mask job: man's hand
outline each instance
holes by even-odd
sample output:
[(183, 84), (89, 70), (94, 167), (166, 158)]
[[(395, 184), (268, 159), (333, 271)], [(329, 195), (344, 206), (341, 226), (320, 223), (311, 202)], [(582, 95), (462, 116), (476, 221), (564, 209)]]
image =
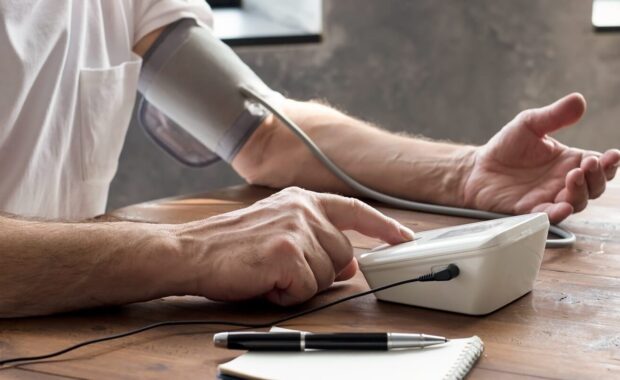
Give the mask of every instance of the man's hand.
[(585, 112), (586, 104), (582, 96), (576, 93), (567, 96), (546, 107), (524, 111), (509, 123), (485, 145), (477, 149), (473, 154), (473, 167), (463, 186), (465, 206), (498, 212), (518, 214), (532, 212), (545, 212), (549, 215), (551, 222), (556, 223), (585, 208), (589, 199), (597, 198), (604, 192), (606, 182), (614, 177), (620, 158), (620, 151), (614, 149), (602, 153), (569, 147), (546, 135), (547, 134), (576, 123)]
[(187, 273), (194, 276), (196, 286), (193, 293), (217, 300), (233, 301), (263, 296), (275, 304), (288, 305), (302, 302), (330, 286), (333, 282), (351, 278), (357, 269), (352, 246), (341, 230), (355, 230), (363, 234), (381, 239), (388, 243), (394, 244), (412, 240), (413, 233), (399, 223), (358, 200), (335, 195), (314, 193), (297, 188), (288, 188), (247, 208), (200, 221), (177, 226), (175, 232), (180, 237), (182, 254), (193, 270)]
[(393, 244), (413, 239), (413, 233), (398, 223), (359, 201), (330, 194), (318, 194), (297, 189), (288, 189), (244, 209), (199, 221), (176, 225), (122, 222), (70, 223), (30, 221), (0, 216), (0, 318), (38, 315), (68, 311), (80, 308), (114, 305), (143, 301), (173, 295), (197, 294), (220, 300), (238, 300), (264, 296), (276, 303), (284, 305), (302, 302), (330, 285), (335, 280), (344, 280), (353, 276), (358, 268), (350, 242), (340, 231), (350, 228)]

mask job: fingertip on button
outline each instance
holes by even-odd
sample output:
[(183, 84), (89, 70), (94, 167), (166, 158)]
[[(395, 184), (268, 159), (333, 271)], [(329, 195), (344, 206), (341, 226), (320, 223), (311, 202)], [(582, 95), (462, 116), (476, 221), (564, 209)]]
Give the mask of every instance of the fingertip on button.
[(414, 240), (415, 236), (414, 232), (410, 229), (402, 225), (400, 225), (399, 228), (400, 233), (402, 237), (409, 241)]

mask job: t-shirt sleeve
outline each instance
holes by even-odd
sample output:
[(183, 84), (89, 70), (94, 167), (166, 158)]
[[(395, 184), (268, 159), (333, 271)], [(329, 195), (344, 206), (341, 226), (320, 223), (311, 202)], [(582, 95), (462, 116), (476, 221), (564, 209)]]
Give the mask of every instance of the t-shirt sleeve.
[(133, 36), (133, 44), (135, 44), (147, 34), (157, 29), (181, 19), (186, 18), (191, 18), (197, 21), (200, 25), (212, 27), (213, 23), (213, 19), (211, 9), (205, 0), (133, 0), (133, 23), (134, 27)]

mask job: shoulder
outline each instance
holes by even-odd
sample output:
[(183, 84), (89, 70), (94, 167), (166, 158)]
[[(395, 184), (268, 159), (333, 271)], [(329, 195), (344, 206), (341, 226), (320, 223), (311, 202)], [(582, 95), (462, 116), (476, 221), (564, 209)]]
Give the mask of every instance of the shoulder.
[(184, 18), (194, 18), (198, 23), (211, 27), (213, 24), (213, 13), (205, 0), (160, 0), (156, 1), (148, 0), (124, 0), (131, 4), (131, 16), (133, 17), (134, 33), (134, 42), (138, 41), (146, 35), (162, 27)]

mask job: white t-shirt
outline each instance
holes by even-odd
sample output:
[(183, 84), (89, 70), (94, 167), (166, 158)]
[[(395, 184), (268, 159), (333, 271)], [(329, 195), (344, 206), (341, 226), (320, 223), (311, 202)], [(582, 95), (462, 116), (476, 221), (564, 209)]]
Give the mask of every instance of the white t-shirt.
[(132, 47), (149, 32), (182, 18), (193, 18), (206, 25), (212, 25), (212, 13), (204, 0), (51, 0), (0, 0), (0, 211), (22, 215), (48, 218), (77, 219), (94, 216), (104, 211), (110, 183), (116, 171), (119, 157), (133, 108), (142, 59), (132, 52)]

